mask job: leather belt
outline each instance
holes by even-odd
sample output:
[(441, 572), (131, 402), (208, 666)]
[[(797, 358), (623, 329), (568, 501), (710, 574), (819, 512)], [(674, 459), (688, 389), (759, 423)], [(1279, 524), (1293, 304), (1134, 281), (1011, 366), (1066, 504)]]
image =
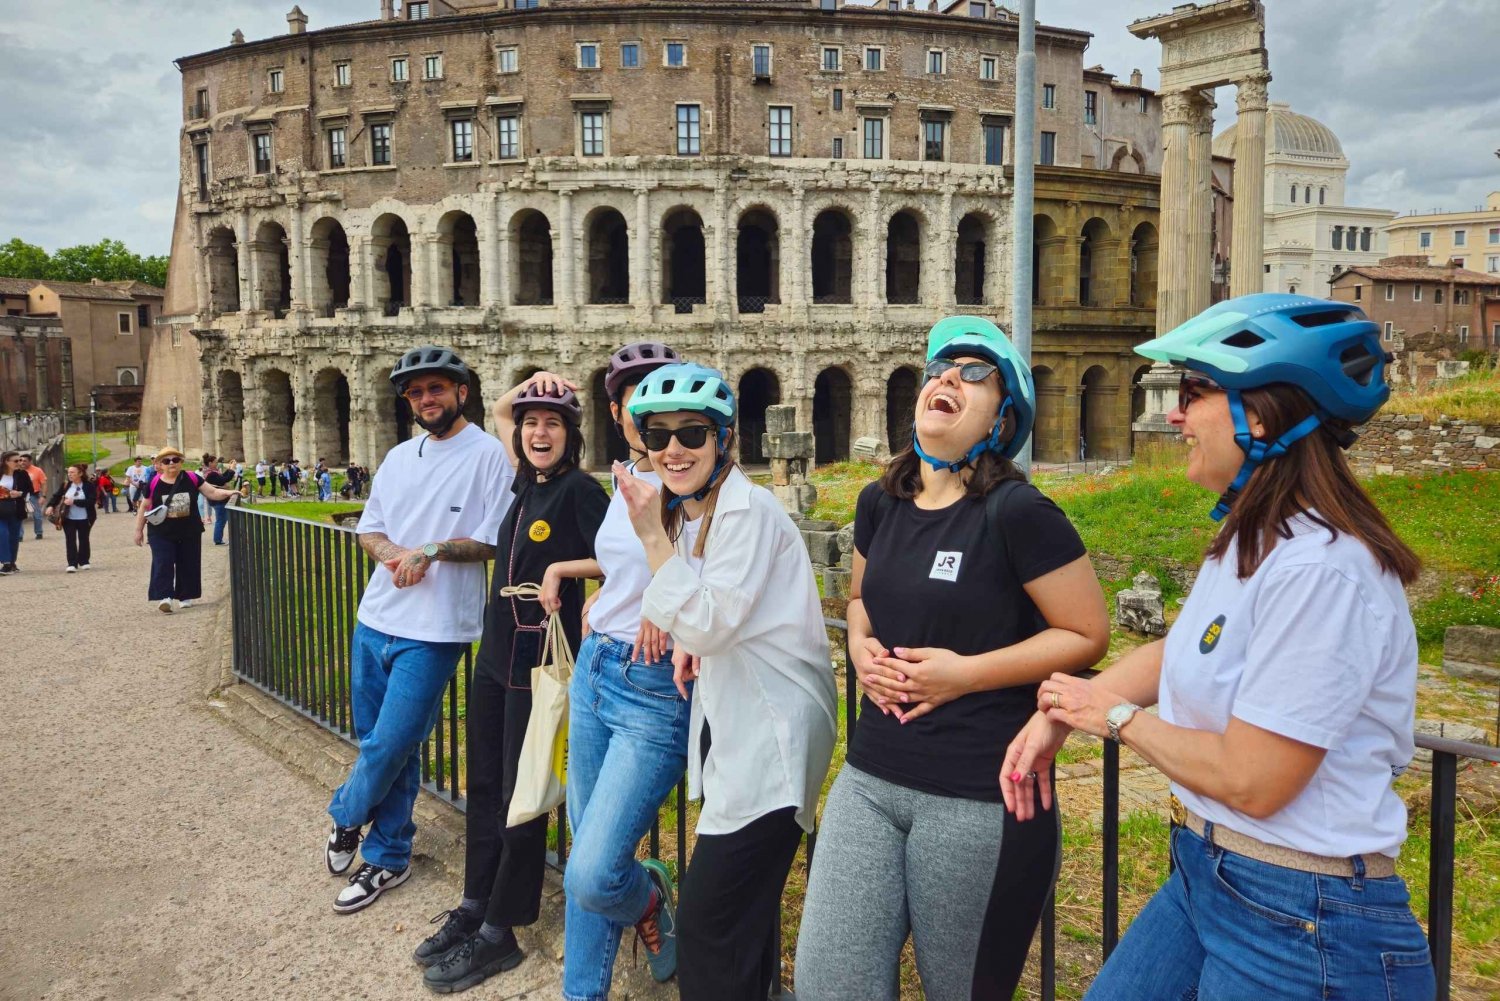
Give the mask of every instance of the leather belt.
[[(1304, 872), (1349, 878), (1355, 875), (1352, 858), (1322, 856), (1268, 843), (1217, 824), (1213, 825), (1211, 838), (1205, 836), (1206, 824), (1204, 818), (1184, 806), (1176, 796), (1171, 796), (1171, 820), (1219, 847), (1243, 856), (1270, 864)], [(1379, 853), (1361, 855), (1365, 878), (1385, 878), (1396, 874), (1395, 859)]]

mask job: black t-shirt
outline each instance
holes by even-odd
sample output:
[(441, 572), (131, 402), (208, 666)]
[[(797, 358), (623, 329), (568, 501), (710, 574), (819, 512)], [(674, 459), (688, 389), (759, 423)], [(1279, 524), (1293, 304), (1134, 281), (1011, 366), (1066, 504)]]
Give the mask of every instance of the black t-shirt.
[[(1081, 557), (1087, 552), (1075, 529), (1057, 506), (1031, 484), (1001, 483), (999, 498), (963, 499), (941, 510), (925, 510), (885, 494), (878, 483), (869, 484), (858, 497), (854, 544), (865, 560), (861, 597), (875, 636), (886, 649), (932, 647), (972, 656), (1012, 645), (1047, 629), (1047, 623), (1021, 586)], [(864, 699), (847, 760), (862, 770), (896, 784), (935, 794), (999, 802), (998, 775), (1008, 743), (1036, 709), (1035, 684), (968, 694), (904, 725)], [(997, 506), (996, 532), (992, 536), (987, 508)]]
[(160, 505), (167, 505), (167, 517), (160, 525), (147, 524), (148, 537), (183, 541), (203, 532), (203, 524), (198, 511), (199, 486), (196, 478), (198, 474), (182, 469), (173, 483), (169, 483), (154, 472), (148, 476), (147, 483), (150, 492), (145, 504), (148, 512)]
[[(496, 542), (495, 566), (476, 669), (494, 678), (507, 679), (512, 687), (530, 688), (530, 671), (539, 661), (545, 614), (539, 602), (499, 596), (502, 586), (525, 583), (541, 584), (546, 569), (551, 563), (594, 558), (594, 539), (610, 502), (602, 486), (591, 475), (575, 468), (544, 482), (523, 483), (518, 476), (513, 488), (517, 495), (501, 525)], [(580, 643), (583, 582), (579, 579), (566, 579), (561, 588), (562, 607), (559, 613), (569, 645), (576, 652)]]

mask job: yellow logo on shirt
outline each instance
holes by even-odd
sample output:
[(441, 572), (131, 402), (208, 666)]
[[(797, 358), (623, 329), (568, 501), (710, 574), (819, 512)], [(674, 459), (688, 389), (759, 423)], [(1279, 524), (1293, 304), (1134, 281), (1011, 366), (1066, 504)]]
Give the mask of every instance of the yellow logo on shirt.
[(1226, 621), (1226, 616), (1221, 614), (1214, 619), (1205, 630), (1199, 642), (1199, 649), (1201, 654), (1206, 654), (1212, 651), (1218, 643), (1223, 631)]
[(539, 519), (532, 523), (528, 531), (528, 536), (532, 542), (542, 542), (549, 538), (551, 533), (550, 525), (545, 521)]

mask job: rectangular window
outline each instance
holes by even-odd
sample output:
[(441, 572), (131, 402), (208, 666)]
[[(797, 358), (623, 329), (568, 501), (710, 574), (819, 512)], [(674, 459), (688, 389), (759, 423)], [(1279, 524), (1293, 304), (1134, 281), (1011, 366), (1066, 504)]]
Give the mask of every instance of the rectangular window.
[(424, 79), (429, 80), (441, 79), (443, 75), (443, 67), (441, 54), (431, 54), (424, 57)]
[(665, 61), (664, 65), (669, 68), (684, 68), (686, 64), (686, 43), (682, 41), (667, 41), (665, 45), (664, 57)]
[(759, 44), (752, 46), (753, 76), (758, 79), (769, 79), (772, 74), (772, 45)]
[(210, 176), (209, 163), (209, 147), (205, 141), (194, 145), (196, 165), (197, 186), (200, 199), (206, 199), (208, 190)]
[[(194, 118), (199, 119), (207, 118), (209, 115), (209, 101), (207, 89), (200, 89), (196, 92), (194, 108)], [(1492, 238), (1491, 243), (1500, 241)], [(1492, 231), (1493, 234), (1500, 231)]]
[(1442, 304), (1444, 301), (1444, 290), (1440, 285), (1434, 289), (1433, 302), (1435, 304)]
[(792, 156), (792, 108), (785, 106), (771, 106), (768, 110), (768, 131), (769, 145), (768, 152), (770, 156)]
[(922, 122), (923, 128), (923, 138), (924, 160), (941, 162), (945, 159), (945, 132), (946, 122), (940, 121), (927, 120)]
[(1385, 290), (1384, 299), (1387, 301), (1394, 301), (1395, 297), (1395, 287), (1394, 283), (1387, 283), (1385, 286)]
[(837, 47), (828, 47), (826, 46), (822, 48), (822, 70), (828, 72), (839, 72), (841, 69), (841, 48)]
[(982, 126), (983, 133), (984, 161), (986, 165), (998, 166), (1003, 165), (1006, 126), (1002, 123), (985, 121)]
[(391, 147), (392, 133), (392, 123), (375, 123), (370, 127), (371, 149), (371, 164), (377, 166), (391, 165), (392, 160), (392, 151)]
[(118, 332), (121, 334), (130, 334), (132, 331), (131, 314), (127, 312), (120, 312), (118, 315)]
[(1052, 84), (1043, 84), (1042, 91), (1042, 109), (1056, 109), (1056, 85)]
[[(1500, 245), (1500, 227), (1491, 227), (1488, 231), (1488, 243), (1492, 245)], [(206, 92), (200, 92), (202, 95), (202, 104), (206, 107), (207, 101)]]
[(843, 92), (842, 88), (834, 88), (832, 92), (832, 110), (838, 112), (843, 110)]
[(1357, 284), (1353, 286), (1354, 298), (1355, 301), (1362, 301), (1362, 286)]
[(1054, 165), (1056, 161), (1056, 132), (1042, 131), (1040, 135), (1040, 154), (1039, 163), (1043, 165)]
[(282, 69), (271, 69), (268, 74), (268, 91), (273, 94), (279, 94), (283, 92), (284, 88), (284, 74)]
[(1468, 343), (1470, 326), (1465, 325), (1461, 325), (1458, 329), (1458, 339), (1459, 343)]
[(1343, 227), (1336, 225), (1332, 227), (1332, 250), (1343, 250)]
[(621, 57), (620, 64), (622, 68), (638, 68), (640, 64), (640, 47), (638, 42), (627, 42), (621, 44)]
[(347, 164), (346, 129), (342, 127), (330, 129), (327, 134), (328, 148), (328, 164), (330, 168), (344, 168)]
[(531, 10), (538, 9), (540, 4), (540, 0), (515, 0), (514, 8), (517, 10)]
[(1456, 289), (1454, 293), (1454, 302), (1458, 305), (1468, 305), (1470, 301), (1470, 294), (1468, 289)]
[(520, 157), (519, 128), (519, 115), (508, 114), (497, 117), (498, 158), (503, 160), (508, 159), (516, 159)]
[(942, 75), (945, 71), (945, 54), (944, 50), (938, 49), (932, 49), (928, 51), (927, 64), (927, 72), (932, 75)]
[(605, 151), (605, 137), (604, 120), (605, 116), (603, 112), (585, 112), (580, 115), (581, 141), (581, 151), (583, 156), (603, 156)]
[(1466, 246), (1467, 235), (1467, 231), (1462, 229), (1456, 229), (1453, 233), (1453, 245), (1456, 247), (1462, 247)]
[(502, 46), (497, 49), (497, 69), (500, 74), (513, 74), (518, 72), (518, 48), (514, 46)]
[(1382, 335), (1384, 340), (1389, 341), (1393, 339), (1393, 321), (1385, 321), (1383, 325)]
[(842, 137), (834, 137), (832, 141), (832, 159), (843, 159), (843, 145), (844, 141)]
[(1419, 231), (1419, 249), (1430, 249), (1432, 245), (1432, 235), (1431, 231)]
[(351, 86), (352, 80), (352, 70), (351, 63), (347, 61), (336, 62), (334, 68), (334, 87), (347, 87)]
[(868, 117), (863, 119), (863, 158), (868, 159), (884, 159), (884, 131), (885, 119), (876, 117)]
[(1084, 122), (1088, 125), (1096, 125), (1098, 117), (1098, 94), (1094, 91), (1085, 91), (1084, 114)]
[(398, 57), (391, 60), (391, 81), (395, 83), (403, 83), (409, 80), (408, 58), (404, 57)]
[(867, 46), (864, 51), (864, 67), (867, 72), (879, 72), (883, 70), (883, 49), (879, 47)]
[(409, 20), (424, 20), (429, 18), (430, 14), (430, 3), (425, 0), (408, 0), (406, 7)]
[(998, 78), (998, 57), (990, 55), (981, 56), (980, 73), (981, 80), (993, 81)]
[(258, 174), (265, 174), (270, 173), (272, 166), (272, 138), (270, 133), (263, 132), (252, 135), (254, 166), (254, 172)]
[(1139, 113), (1144, 114), (1148, 113), (1149, 109), (1149, 102), (1147, 94), (1141, 94), (1139, 97), (1138, 109)]
[(599, 68), (598, 55), (598, 46), (594, 43), (580, 43), (577, 47), (577, 68), (583, 70), (593, 70)]
[(1419, 284), (1413, 286), (1413, 301), (1422, 301), (1422, 286)]
[(1500, 256), (1492, 256), (1486, 257), (1486, 268), (1487, 272), (1492, 273), (1500, 272)]
[(677, 155), (697, 155), (701, 153), (701, 107), (695, 104), (678, 104), (676, 108)]
[(837, 10), (837, 4), (838, 0), (820, 0), (820, 9), (824, 11), (832, 11)]
[(453, 162), (471, 162), (473, 158), (473, 121), (469, 119), (456, 119), (450, 122), (451, 151)]
[(982, 0), (972, 0), (969, 4), (969, 16), (973, 18), (985, 19), (988, 14), (988, 4)]
[(1452, 262), (1455, 267), (1461, 269), (1466, 267), (1466, 259), (1461, 257), (1452, 258)]

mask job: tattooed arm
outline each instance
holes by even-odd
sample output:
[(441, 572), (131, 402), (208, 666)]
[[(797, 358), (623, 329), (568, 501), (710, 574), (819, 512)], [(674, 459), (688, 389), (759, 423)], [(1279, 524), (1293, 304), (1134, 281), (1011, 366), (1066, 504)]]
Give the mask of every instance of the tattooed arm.
[(404, 556), (410, 551), (391, 541), (384, 533), (375, 532), (360, 534), (356, 537), (362, 549), (373, 559), (384, 564), (391, 559)]
[(483, 562), (494, 558), (496, 549), (493, 545), (466, 538), (439, 542), (437, 560), (458, 563)]
[[(383, 564), (393, 575), (395, 585), (399, 588), (413, 586), (421, 582), (432, 561), (423, 553), (422, 548), (409, 549), (399, 546), (382, 533), (366, 533), (358, 536), (360, 544), (369, 555)], [(482, 562), (494, 557), (494, 546), (471, 539), (455, 539), (437, 543), (438, 553), (435, 559), (448, 562)]]

